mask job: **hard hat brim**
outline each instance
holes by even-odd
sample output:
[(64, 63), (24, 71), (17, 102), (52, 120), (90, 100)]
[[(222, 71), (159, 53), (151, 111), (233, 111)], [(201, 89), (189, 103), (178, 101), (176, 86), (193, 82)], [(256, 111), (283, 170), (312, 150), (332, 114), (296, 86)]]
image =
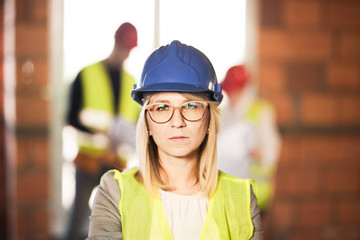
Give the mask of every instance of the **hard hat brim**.
[(182, 83), (176, 83), (172, 82), (174, 83), (167, 83), (153, 84), (136, 89), (135, 88), (132, 92), (132, 96), (135, 101), (142, 105), (143, 103), (143, 93), (150, 92), (181, 92), (198, 93), (202, 93), (207, 92), (216, 93), (212, 91), (209, 91), (209, 88), (202, 87), (202, 86), (186, 84)]

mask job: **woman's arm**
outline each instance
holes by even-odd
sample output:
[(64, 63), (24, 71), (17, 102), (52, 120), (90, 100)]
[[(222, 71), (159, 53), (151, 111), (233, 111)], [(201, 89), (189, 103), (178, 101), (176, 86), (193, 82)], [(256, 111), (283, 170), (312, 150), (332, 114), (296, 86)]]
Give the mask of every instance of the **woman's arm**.
[(92, 212), (90, 218), (90, 224), (89, 231), (88, 240), (106, 240), (104, 239), (112, 240), (110, 239), (123, 240), (122, 232), (121, 217), (119, 210), (120, 195), (120, 191), (118, 183), (114, 178), (112, 172), (106, 172), (103, 176), (96, 195), (92, 208)]
[(67, 118), (66, 120), (68, 124), (72, 126), (78, 130), (89, 133), (94, 133), (90, 129), (86, 127), (80, 122), (79, 117), (81, 111), (83, 107), (83, 89), (81, 79), (81, 74), (79, 73), (73, 82), (70, 87), (69, 97), (68, 101)]
[(251, 189), (251, 215), (253, 223), (254, 229), (254, 233), (250, 240), (263, 240), (264, 238), (264, 234), (262, 228), (262, 224), (261, 219), (260, 210), (257, 204), (257, 199), (253, 191), (252, 186)]

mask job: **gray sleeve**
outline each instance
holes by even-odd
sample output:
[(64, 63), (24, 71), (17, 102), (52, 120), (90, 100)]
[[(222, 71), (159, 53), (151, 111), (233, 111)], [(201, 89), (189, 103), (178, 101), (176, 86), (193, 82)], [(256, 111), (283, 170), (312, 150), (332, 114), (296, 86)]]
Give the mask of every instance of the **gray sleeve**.
[(261, 219), (260, 210), (257, 204), (257, 199), (253, 191), (252, 186), (251, 189), (251, 215), (253, 223), (254, 229), (254, 233), (250, 240), (263, 240), (264, 238), (264, 234), (262, 228), (262, 223)]
[(114, 178), (112, 172), (108, 172), (103, 175), (101, 183), (98, 188), (94, 201), (90, 218), (90, 223), (88, 236), (87, 240), (119, 240), (123, 240), (122, 231), (121, 217), (119, 209), (120, 195), (120, 191), (118, 183)]

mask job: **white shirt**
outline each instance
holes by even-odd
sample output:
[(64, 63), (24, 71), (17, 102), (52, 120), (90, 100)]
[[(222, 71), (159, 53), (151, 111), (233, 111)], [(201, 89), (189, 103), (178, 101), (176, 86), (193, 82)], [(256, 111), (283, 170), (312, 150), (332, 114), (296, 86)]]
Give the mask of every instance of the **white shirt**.
[(158, 189), (159, 195), (162, 202), (166, 217), (171, 230), (173, 235), (174, 240), (195, 240), (199, 239), (206, 217), (207, 210), (208, 204), (208, 198), (200, 192), (194, 195), (180, 195)]
[(253, 130), (249, 124), (238, 119), (236, 123), (229, 124), (225, 124), (222, 128), (218, 135), (218, 168), (223, 171), (231, 175), (241, 178), (249, 178), (249, 172), (251, 157), (251, 153), (254, 148), (254, 134)]

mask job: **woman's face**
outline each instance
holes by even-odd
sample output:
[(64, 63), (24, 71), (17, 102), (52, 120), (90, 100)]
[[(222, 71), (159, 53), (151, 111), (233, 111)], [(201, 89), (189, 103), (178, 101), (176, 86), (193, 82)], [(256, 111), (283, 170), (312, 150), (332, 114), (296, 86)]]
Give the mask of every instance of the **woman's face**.
[[(146, 114), (149, 131), (155, 142), (158, 147), (159, 157), (162, 159), (167, 157), (190, 158), (198, 157), (199, 148), (207, 133), (209, 122), (209, 109), (206, 107), (204, 115), (199, 121), (189, 121), (183, 118), (180, 112), (180, 108), (176, 109), (175, 110), (170, 120), (164, 123), (157, 123), (152, 120), (149, 114), (149, 109)], [(154, 94), (150, 99), (149, 105), (156, 103), (162, 103), (170, 105), (177, 108), (194, 99), (188, 99), (179, 93), (169, 92), (160, 93)]]

